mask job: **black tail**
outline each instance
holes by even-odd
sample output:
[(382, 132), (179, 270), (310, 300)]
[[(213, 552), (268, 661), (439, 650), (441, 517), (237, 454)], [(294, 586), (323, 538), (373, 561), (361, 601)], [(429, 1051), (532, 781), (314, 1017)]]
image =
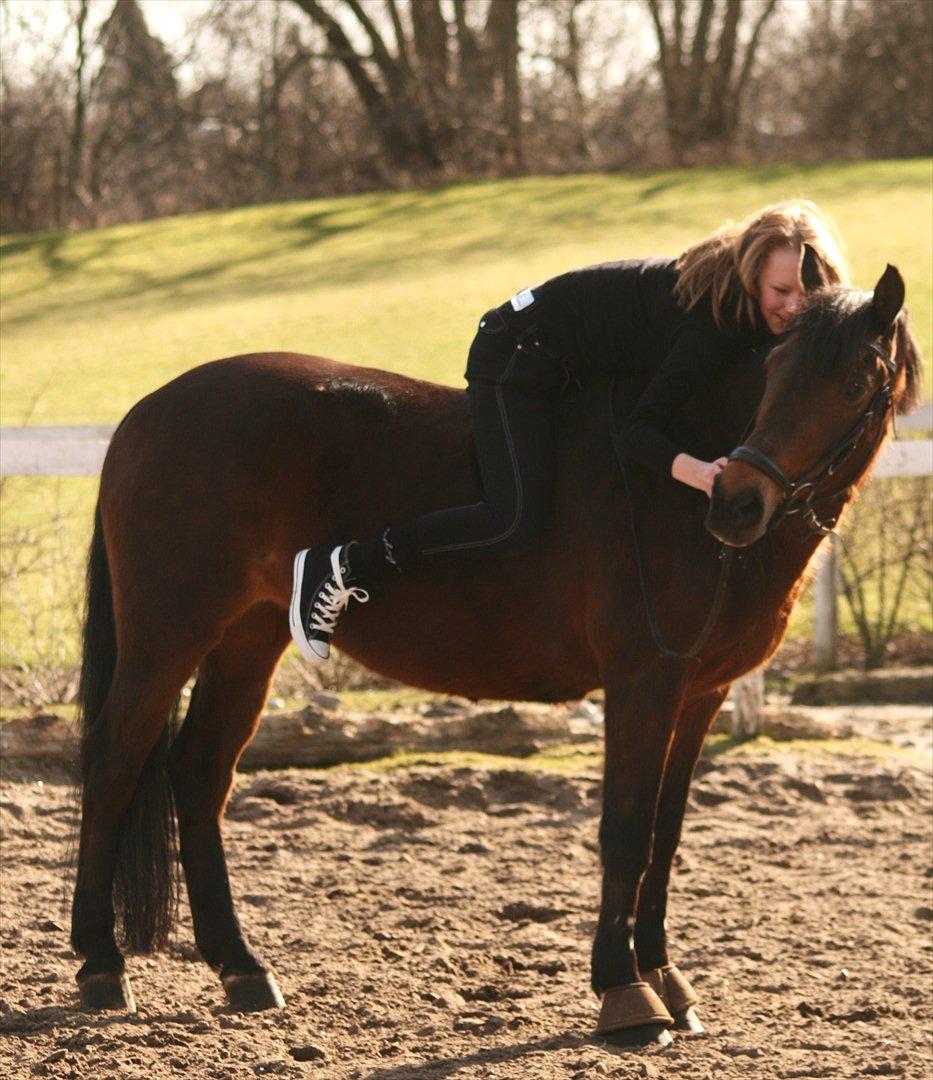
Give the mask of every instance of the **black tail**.
[[(167, 766), (168, 751), (177, 723), (177, 704), (144, 766), (134, 794), (121, 823), (114, 877), (114, 903), (124, 946), (134, 951), (149, 951), (164, 945), (174, 920), (177, 899), (176, 842), (174, 808)], [(98, 504), (88, 560), (82, 666), (77, 697), (81, 730), (81, 786), (85, 786), (110, 738), (103, 711), (112, 683), (118, 657), (110, 572)]]

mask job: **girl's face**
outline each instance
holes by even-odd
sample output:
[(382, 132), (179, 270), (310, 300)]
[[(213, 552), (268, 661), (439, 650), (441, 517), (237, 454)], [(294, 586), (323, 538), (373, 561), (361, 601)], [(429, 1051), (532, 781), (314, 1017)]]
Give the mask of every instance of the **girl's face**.
[(776, 247), (766, 258), (757, 282), (759, 308), (764, 321), (771, 333), (777, 335), (787, 330), (803, 299), (804, 291), (800, 276), (800, 254), (791, 247)]

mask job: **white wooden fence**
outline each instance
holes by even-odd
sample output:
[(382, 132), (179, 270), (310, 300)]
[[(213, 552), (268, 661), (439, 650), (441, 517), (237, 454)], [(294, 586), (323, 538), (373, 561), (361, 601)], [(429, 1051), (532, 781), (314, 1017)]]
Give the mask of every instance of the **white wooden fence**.
[[(109, 441), (115, 429), (113, 425), (92, 426), (32, 426), (0, 428), (0, 475), (91, 476), (99, 474)], [(933, 469), (933, 440), (890, 440), (873, 470), (873, 478), (929, 475)], [(909, 417), (898, 419), (898, 431), (933, 431), (933, 403), (926, 403)]]
[[(51, 427), (29, 426), (0, 428), (0, 475), (91, 476), (99, 474), (109, 441), (115, 428), (111, 426), (65, 426)], [(815, 616), (814, 653), (818, 664), (825, 668), (834, 667), (838, 620), (838, 567), (835, 537), (826, 542), (815, 584)], [(933, 473), (933, 442), (929, 439), (911, 439), (887, 443), (872, 472), (873, 478), (901, 476), (925, 476)], [(763, 700), (763, 673), (760, 669), (737, 682), (733, 689), (734, 714), (733, 729), (737, 734), (754, 734)], [(927, 403), (911, 416), (898, 421), (898, 431), (933, 431), (933, 404)]]

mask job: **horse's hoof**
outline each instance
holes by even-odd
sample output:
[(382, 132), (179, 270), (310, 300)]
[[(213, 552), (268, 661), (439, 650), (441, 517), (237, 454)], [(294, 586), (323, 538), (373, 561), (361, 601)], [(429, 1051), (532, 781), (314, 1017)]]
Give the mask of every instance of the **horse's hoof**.
[(644, 1047), (655, 1046), (663, 1048), (669, 1046), (673, 1043), (673, 1038), (665, 1024), (648, 1024), (636, 1027), (628, 1028), (608, 1033), (602, 1036), (610, 1044), (620, 1047)]
[(616, 1046), (668, 1046), (673, 1041), (668, 1029), (674, 1024), (674, 1019), (658, 996), (645, 981), (638, 981), (610, 989), (604, 993), (595, 1033), (604, 1036)]
[(233, 1010), (244, 1012), (260, 1011), (285, 1007), (285, 1002), (274, 977), (271, 972), (258, 972), (242, 975), (230, 975), (222, 978), (228, 1001)]
[(693, 1006), (680, 1011), (673, 1012), (675, 1022), (673, 1026), (675, 1030), (699, 1034), (705, 1033), (705, 1028), (699, 1019)]
[(83, 1008), (94, 1011), (109, 1010), (117, 1010), (132, 1013), (136, 1013), (136, 1005), (129, 979), (125, 973), (98, 973), (82, 977), (79, 982), (80, 1003)]

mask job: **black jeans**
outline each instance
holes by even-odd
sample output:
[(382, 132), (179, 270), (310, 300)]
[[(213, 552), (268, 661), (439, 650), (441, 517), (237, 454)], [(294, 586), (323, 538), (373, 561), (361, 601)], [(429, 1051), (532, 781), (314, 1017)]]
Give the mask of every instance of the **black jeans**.
[(484, 491), (483, 501), (438, 511), (387, 530), (385, 537), (397, 556), (399, 568), (422, 561), (436, 562), (504, 555), (522, 549), (541, 535), (550, 514), (556, 466), (556, 426), (557, 402), (566, 379), (564, 366), (542, 337), (536, 321), (537, 303), (517, 313), (509, 302), (484, 314), (469, 352), (467, 369), (468, 397)]

